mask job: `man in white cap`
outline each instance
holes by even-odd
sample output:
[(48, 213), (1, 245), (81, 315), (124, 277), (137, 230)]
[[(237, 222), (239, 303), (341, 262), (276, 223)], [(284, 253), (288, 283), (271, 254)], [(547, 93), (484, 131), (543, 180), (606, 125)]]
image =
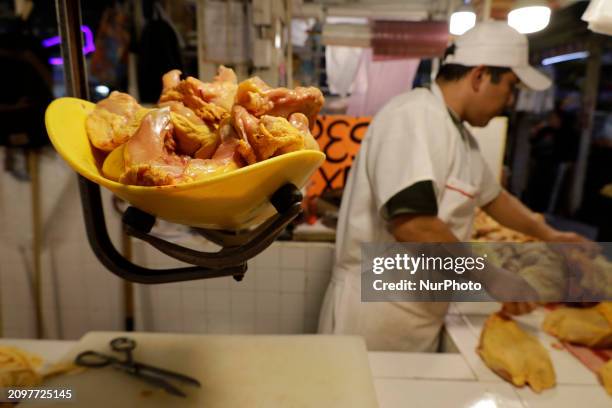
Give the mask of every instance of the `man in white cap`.
[[(570, 242), (586, 240), (579, 235), (554, 229), (502, 188), (485, 162), (473, 137), (464, 125), (485, 126), (494, 117), (513, 104), (515, 87), (520, 83), (534, 90), (543, 90), (550, 86), (550, 80), (528, 64), (528, 39), (503, 22), (493, 21), (479, 24), (456, 40), (445, 58), (435, 81), (429, 88), (418, 88), (392, 99), (374, 118), (362, 143), (346, 184), (339, 216), (334, 269), (321, 311), (319, 331), (324, 333), (364, 335), (369, 350), (434, 351), (438, 348), (438, 338), (448, 306), (447, 302), (360, 302), (361, 243), (400, 242), (457, 242), (469, 240), (475, 210), (478, 206), (503, 225), (547, 242), (560, 241)], [(534, 305), (527, 303), (505, 304), (506, 312), (518, 314), (530, 311)]]

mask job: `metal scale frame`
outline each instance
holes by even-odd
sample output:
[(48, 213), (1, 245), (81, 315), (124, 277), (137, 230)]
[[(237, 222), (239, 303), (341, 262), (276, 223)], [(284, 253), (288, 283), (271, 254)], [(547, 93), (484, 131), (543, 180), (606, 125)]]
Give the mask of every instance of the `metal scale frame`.
[[(300, 214), (302, 197), (300, 191), (292, 184), (287, 184), (278, 189), (269, 200), (278, 212), (253, 230), (241, 231), (229, 231), (201, 229), (195, 231), (223, 248), (218, 252), (201, 252), (166, 241), (150, 234), (157, 218), (134, 207), (128, 207), (122, 218), (123, 227), (127, 234), (146, 242), (167, 255), (194, 266), (165, 269), (152, 269), (143, 267), (133, 263), (125, 257), (116, 249), (108, 235), (99, 185), (94, 183), (79, 175), (79, 187), (82, 209), (89, 243), (100, 262), (110, 271), (121, 278), (130, 282), (149, 284), (155, 284), (230, 276), (240, 282), (247, 270), (247, 261), (266, 249), (284, 230), (287, 225)], [(81, 9), (79, 0), (56, 0), (58, 26), (62, 40), (61, 46), (67, 95), (86, 100), (90, 100), (84, 57), (82, 50), (81, 23)]]

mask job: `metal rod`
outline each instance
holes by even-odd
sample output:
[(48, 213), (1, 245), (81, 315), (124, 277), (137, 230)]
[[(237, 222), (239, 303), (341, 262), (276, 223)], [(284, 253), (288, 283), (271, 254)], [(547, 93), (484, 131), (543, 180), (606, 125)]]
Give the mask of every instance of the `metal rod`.
[[(134, 288), (132, 283), (124, 279), (122, 283), (124, 314), (124, 329), (127, 331), (133, 331), (135, 319), (134, 316)], [(122, 228), (121, 235), (121, 240), (122, 254), (128, 261), (132, 261), (132, 241), (130, 236), (126, 233), (125, 228)]]
[(587, 62), (583, 93), (583, 100), (582, 121), (581, 125), (582, 129), (574, 176), (571, 190), (570, 211), (572, 214), (576, 212), (582, 203), (585, 178), (587, 170), (588, 158), (590, 151), (594, 122), (594, 113), (596, 108), (601, 68), (602, 47), (598, 36), (591, 35), (588, 41), (589, 55)]
[(292, 27), (292, 12), (293, 14), (292, 6), (293, 0), (286, 0), (286, 35), (285, 39), (287, 42), (287, 48), (286, 67), (286, 86), (291, 89), (293, 86), (293, 50), (291, 33)]
[(85, 67), (85, 60), (82, 50), (81, 15), (80, 0), (56, 0), (56, 6), (58, 25), (61, 38), (61, 50), (63, 61), (65, 83), (67, 95), (83, 99), (89, 100), (89, 93), (87, 77)]
[(484, 0), (483, 9), (483, 15), (481, 21), (488, 21), (492, 19), (491, 14), (492, 4), (492, 0)]
[(40, 199), (40, 186), (38, 160), (38, 152), (35, 148), (28, 151), (28, 168), (30, 176), (31, 200), (32, 222), (32, 246), (33, 268), (33, 287), (35, 307), (36, 327), (36, 337), (40, 339), (44, 337), (44, 332), (42, 298), (42, 282), (41, 259), (41, 234)]
[(244, 274), (247, 265), (242, 266), (215, 270), (198, 267), (188, 267), (154, 270), (142, 267), (134, 264), (123, 257), (114, 246), (109, 236), (104, 219), (104, 213), (99, 186), (79, 176), (79, 187), (82, 201), (88, 204), (82, 206), (88, 239), (91, 247), (102, 264), (113, 273), (121, 278), (134, 282), (149, 284), (154, 283), (165, 283), (190, 280)]
[(197, 53), (196, 51), (197, 58), (198, 74), (198, 78), (202, 79), (203, 77), (205, 68), (204, 65), (205, 52), (204, 47), (205, 47), (203, 39), (204, 39), (204, 20), (205, 4), (204, 0), (198, 0), (196, 3), (196, 13), (197, 47)]

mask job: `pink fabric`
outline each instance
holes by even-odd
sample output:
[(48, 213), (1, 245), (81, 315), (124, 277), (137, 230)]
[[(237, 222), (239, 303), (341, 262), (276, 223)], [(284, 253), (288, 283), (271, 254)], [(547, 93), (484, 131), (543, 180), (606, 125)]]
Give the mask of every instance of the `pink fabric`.
[[(596, 349), (574, 344), (567, 342), (562, 342), (562, 345), (587, 368), (591, 371), (597, 374), (601, 367), (612, 358), (612, 349)], [(557, 309), (560, 305), (556, 304), (548, 304), (545, 308), (550, 311)]]
[(351, 96), (348, 103), (347, 116), (374, 116), (381, 107), (394, 97), (411, 89), (420, 59), (399, 59), (374, 61), (372, 49), (367, 49), (362, 53)]
[(566, 349), (580, 361), (590, 370), (596, 374), (606, 362), (612, 359), (612, 350), (606, 349), (593, 349), (586, 347), (563, 342), (563, 344)]
[(372, 27), (372, 37), (371, 42), (374, 53), (374, 59), (390, 56), (408, 58), (428, 58), (441, 57), (444, 53), (449, 41), (448, 23), (445, 21), (422, 21), (418, 22), (412, 21), (404, 21), (374, 20)]

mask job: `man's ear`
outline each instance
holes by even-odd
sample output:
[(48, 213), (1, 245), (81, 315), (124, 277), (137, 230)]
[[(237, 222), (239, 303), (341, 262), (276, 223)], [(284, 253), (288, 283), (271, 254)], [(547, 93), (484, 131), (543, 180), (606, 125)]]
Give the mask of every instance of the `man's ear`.
[(470, 71), (469, 77), (470, 79), (470, 83), (471, 87), (474, 92), (478, 92), (483, 84), (485, 75), (487, 71), (485, 65), (479, 65)]

